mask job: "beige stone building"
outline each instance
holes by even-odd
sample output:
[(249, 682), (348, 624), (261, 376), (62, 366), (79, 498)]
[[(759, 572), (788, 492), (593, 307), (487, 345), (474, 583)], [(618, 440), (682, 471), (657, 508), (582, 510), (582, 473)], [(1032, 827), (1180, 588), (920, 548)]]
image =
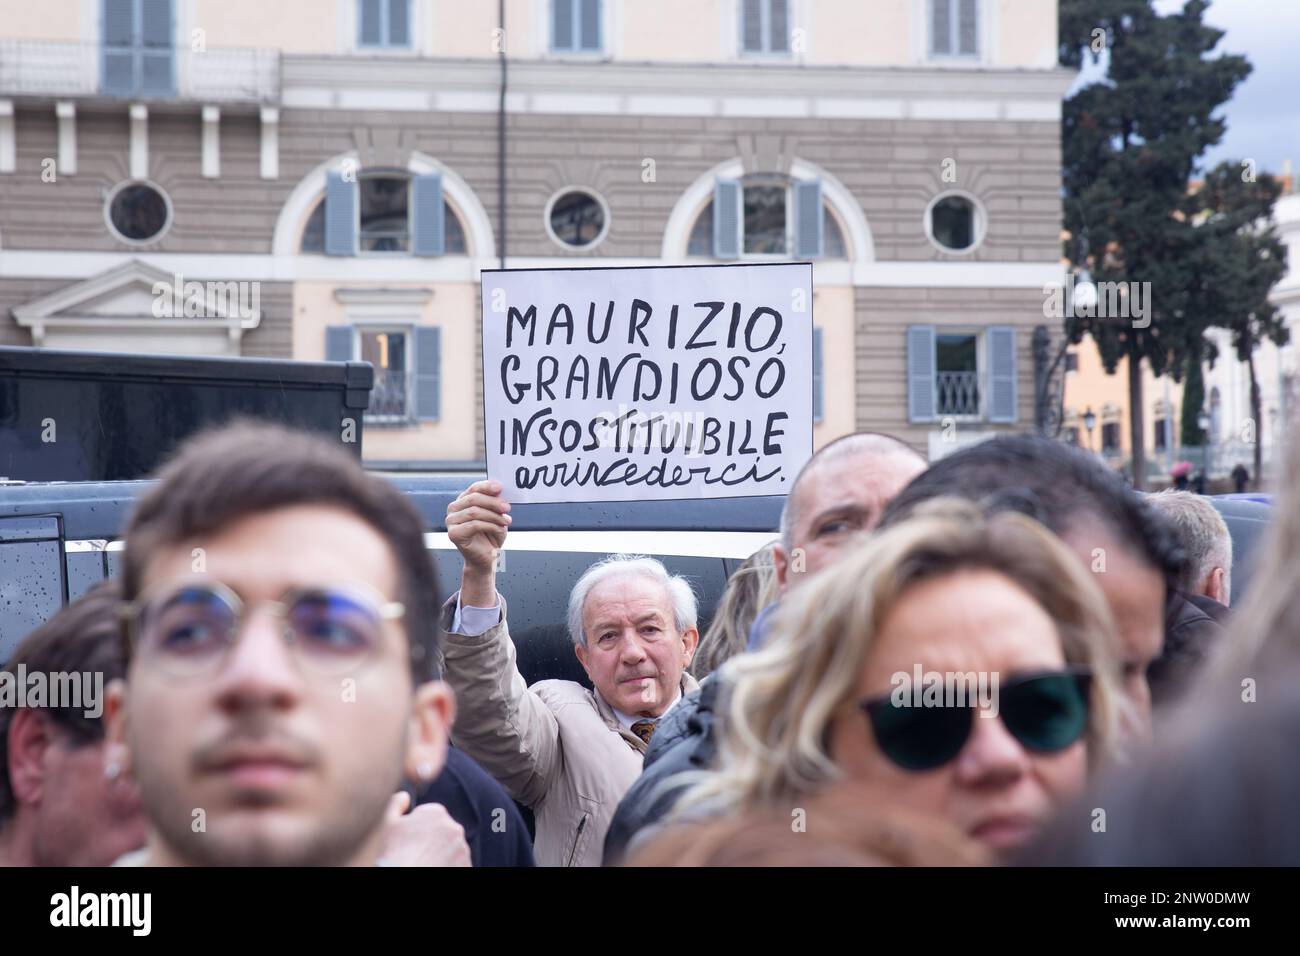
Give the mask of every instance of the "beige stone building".
[[(1069, 371), (1066, 375), (1062, 428), (1064, 441), (1090, 450), (1101, 457), (1110, 467), (1131, 472), (1132, 433), (1129, 415), (1130, 403), (1127, 357), (1120, 360), (1114, 373), (1107, 373), (1096, 345), (1091, 336), (1085, 336), (1081, 343), (1070, 351)], [(1168, 376), (1156, 377), (1145, 361), (1142, 366), (1142, 385), (1144, 441), (1148, 475), (1164, 476), (1184, 455), (1180, 442), (1183, 386)], [(1200, 448), (1190, 453), (1200, 465)]]
[(491, 0), (0, 0), (0, 343), (112, 350), (370, 360), (378, 371), (363, 446), (367, 461), (437, 465), (483, 457), (478, 277), (482, 268), (813, 260), (818, 444), (860, 427), (889, 431), (936, 455), (967, 440), (1035, 424), (1032, 330), (1043, 323), (1043, 285), (1060, 279), (1060, 104), (1073, 76), (1057, 67), (1057, 4), (1032, 0), (504, 0), (504, 23)]

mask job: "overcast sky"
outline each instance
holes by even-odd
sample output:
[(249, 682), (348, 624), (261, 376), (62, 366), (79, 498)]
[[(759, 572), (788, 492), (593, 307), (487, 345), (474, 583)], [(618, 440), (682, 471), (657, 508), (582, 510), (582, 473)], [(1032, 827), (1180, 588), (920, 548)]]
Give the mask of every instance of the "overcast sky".
[[(1281, 173), (1284, 159), (1292, 159), (1293, 171), (1300, 166), (1300, 0), (1213, 0), (1204, 21), (1226, 32), (1215, 52), (1245, 54), (1254, 70), (1236, 90), (1234, 98), (1224, 107), (1228, 129), (1220, 145), (1211, 149), (1202, 160), (1206, 169), (1225, 159), (1254, 159), (1262, 172)], [(1154, 0), (1158, 12), (1167, 13), (1182, 8), (1182, 0)], [(1096, 67), (1081, 73), (1082, 82), (1100, 74)]]

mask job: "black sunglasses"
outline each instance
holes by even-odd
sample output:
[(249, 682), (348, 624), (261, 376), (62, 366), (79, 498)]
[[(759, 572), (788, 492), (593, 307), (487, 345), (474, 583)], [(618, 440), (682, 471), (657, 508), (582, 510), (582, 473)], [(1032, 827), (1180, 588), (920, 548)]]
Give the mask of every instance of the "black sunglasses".
[[(1062, 751), (1079, 740), (1087, 730), (1089, 715), (1089, 693), (1091, 676), (1086, 668), (1072, 667), (1063, 671), (1021, 675), (998, 687), (997, 706), (999, 715), (1011, 735), (1030, 751), (1045, 753)], [(858, 703), (866, 714), (880, 750), (897, 765), (912, 772), (936, 769), (956, 758), (969, 738), (976, 715), (974, 706), (898, 706), (890, 694)]]

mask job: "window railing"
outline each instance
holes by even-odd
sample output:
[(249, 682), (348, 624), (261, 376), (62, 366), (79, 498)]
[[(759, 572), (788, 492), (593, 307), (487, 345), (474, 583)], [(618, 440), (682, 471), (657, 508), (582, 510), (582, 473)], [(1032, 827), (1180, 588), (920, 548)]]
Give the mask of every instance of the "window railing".
[(936, 405), (938, 416), (978, 416), (980, 412), (979, 375), (977, 371), (938, 371), (936, 375)]
[(381, 424), (391, 424), (404, 423), (409, 420), (408, 385), (407, 374), (403, 371), (374, 367), (375, 380), (371, 391), (369, 406), (364, 417), (367, 422)]
[[(104, 48), (93, 43), (0, 39), (0, 96), (84, 97), (101, 96), (137, 96), (200, 101), (206, 103), (278, 104), (281, 90), (280, 52), (276, 49), (212, 48), (197, 52), (186, 46), (171, 47), (174, 91), (161, 97), (146, 90), (104, 90)], [(167, 48), (142, 48), (148, 56), (165, 60)], [(129, 55), (132, 48), (109, 48), (112, 53)]]

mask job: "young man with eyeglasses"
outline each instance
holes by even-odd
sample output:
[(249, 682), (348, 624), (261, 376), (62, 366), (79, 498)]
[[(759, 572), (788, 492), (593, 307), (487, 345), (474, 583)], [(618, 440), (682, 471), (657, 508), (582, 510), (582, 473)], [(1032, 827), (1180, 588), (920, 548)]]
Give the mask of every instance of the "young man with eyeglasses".
[[(244, 423), (205, 435), (184, 446), (139, 503), (127, 529), (122, 579), (123, 623), (130, 655), (125, 681), (114, 682), (107, 691), (108, 775), (130, 773), (138, 783), (149, 822), (148, 842), (138, 862), (156, 865), (367, 865), (385, 861), (393, 820), (410, 798), (397, 792), (404, 779), (428, 783), (443, 769), (454, 712), (453, 694), (435, 675), (438, 662), (437, 579), (423, 542), (421, 517), (393, 486), (366, 473), (345, 451), (315, 436)], [(428, 812), (421, 821), (425, 864), (443, 859), (431, 843), (455, 843), (444, 862), (469, 862), (458, 827), (429, 826)]]

